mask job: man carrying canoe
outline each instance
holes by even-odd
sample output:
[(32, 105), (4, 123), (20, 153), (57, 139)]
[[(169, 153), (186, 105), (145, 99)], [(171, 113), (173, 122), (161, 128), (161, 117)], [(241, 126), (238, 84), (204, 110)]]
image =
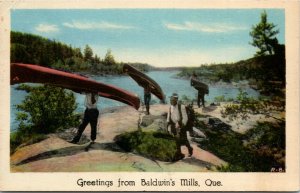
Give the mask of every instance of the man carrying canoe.
[(208, 94), (208, 88), (204, 87), (195, 87), (194, 83), (196, 79), (197, 81), (197, 76), (194, 72), (191, 77), (191, 86), (194, 86), (197, 90), (198, 91), (197, 96), (197, 102), (198, 108), (200, 108), (202, 104), (203, 107), (205, 107), (205, 100), (204, 98), (205, 94)]
[(78, 143), (84, 130), (85, 130), (86, 126), (90, 123), (91, 129), (91, 139), (93, 144), (95, 140), (97, 132), (97, 125), (99, 113), (99, 111), (97, 107), (97, 104), (99, 96), (95, 93), (86, 93), (85, 103), (86, 109), (84, 113), (84, 117), (82, 122), (78, 129), (76, 136), (73, 139), (70, 143), (74, 143), (74, 144)]
[(150, 85), (148, 84), (144, 86), (144, 101), (146, 108), (146, 115), (148, 115), (151, 113), (149, 112), (150, 108), (151, 94)]

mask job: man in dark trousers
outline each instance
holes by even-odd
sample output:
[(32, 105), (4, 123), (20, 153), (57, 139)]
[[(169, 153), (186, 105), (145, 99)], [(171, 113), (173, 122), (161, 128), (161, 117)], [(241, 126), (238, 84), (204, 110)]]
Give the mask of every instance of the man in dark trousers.
[[(203, 89), (199, 89), (198, 91), (197, 104), (199, 109), (202, 104), (203, 107), (205, 107), (205, 99), (204, 101), (205, 90)], [(201, 105), (200, 104), (201, 101)]]
[[(205, 94), (209, 94), (208, 93), (207, 89), (203, 89), (205, 88), (201, 89), (197, 89), (198, 93), (197, 94), (197, 104), (199, 109), (202, 104), (203, 107), (205, 107), (205, 102), (204, 98)], [(193, 84), (192, 79), (197, 80), (197, 76), (194, 72), (191, 77), (191, 86), (193, 86)], [(200, 104), (201, 102), (201, 105)]]
[(187, 123), (188, 119), (188, 117), (185, 106), (178, 103), (178, 95), (174, 92), (170, 99), (170, 103), (171, 103), (168, 113), (167, 118), (168, 127), (167, 129), (169, 133), (175, 136), (177, 151), (175, 156), (175, 160), (181, 159), (185, 157), (184, 156), (181, 152), (181, 146), (184, 145), (188, 148), (189, 156), (192, 156), (193, 152), (193, 149), (190, 144), (187, 138), (187, 131), (185, 127)]
[(151, 97), (150, 86), (148, 83), (146, 86), (145, 84), (144, 91), (144, 101), (146, 108), (146, 115), (149, 115), (150, 114), (149, 109), (150, 111), (150, 105)]
[(82, 122), (78, 129), (76, 136), (73, 139), (70, 143), (74, 143), (74, 144), (78, 143), (84, 130), (89, 123), (90, 123), (91, 129), (91, 140), (93, 144), (95, 140), (97, 132), (97, 125), (99, 113), (99, 111), (97, 107), (97, 104), (99, 96), (95, 93), (86, 93), (85, 103), (86, 109), (84, 113), (84, 117)]

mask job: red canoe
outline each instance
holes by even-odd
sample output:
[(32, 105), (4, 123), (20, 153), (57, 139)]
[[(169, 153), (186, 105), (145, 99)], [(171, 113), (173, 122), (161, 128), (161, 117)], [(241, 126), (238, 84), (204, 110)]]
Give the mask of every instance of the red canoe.
[(11, 85), (19, 83), (42, 83), (57, 86), (68, 89), (76, 91), (85, 92), (94, 92), (99, 94), (100, 96), (115, 100), (132, 106), (136, 109), (138, 109), (140, 105), (140, 99), (136, 95), (132, 93), (117, 87), (111, 85), (105, 84), (95, 81), (83, 76), (67, 72), (65, 72), (49, 68), (36, 65), (29, 64), (11, 63), (11, 78), (10, 83)]

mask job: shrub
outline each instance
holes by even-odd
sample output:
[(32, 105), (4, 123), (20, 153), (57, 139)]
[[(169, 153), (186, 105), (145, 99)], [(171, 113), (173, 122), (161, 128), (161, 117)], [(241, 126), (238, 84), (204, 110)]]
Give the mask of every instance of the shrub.
[(61, 88), (50, 86), (49, 85), (43, 86), (32, 87), (27, 85), (22, 85), (17, 89), (24, 90), (29, 93), (26, 97), (22, 103), (16, 106), (19, 111), (17, 115), (17, 119), (19, 122), (19, 124), (17, 132), (12, 134), (11, 139), (11, 145), (14, 150), (18, 145), (29, 142), (33, 138), (41, 139), (43, 135), (55, 132), (59, 129), (65, 129), (79, 124), (79, 118), (74, 112), (77, 106), (73, 92), (69, 92)]
[(214, 99), (215, 102), (224, 102), (225, 100), (225, 96), (223, 95), (219, 96), (216, 96)]
[(204, 123), (200, 121), (196, 121), (196, 127), (201, 129), (207, 137), (207, 139), (200, 142), (201, 148), (202, 148), (213, 153), (228, 163), (228, 165), (216, 168), (220, 171), (225, 172), (270, 172), (272, 167), (280, 166), (281, 168), (285, 168), (285, 122), (271, 123), (266, 122), (262, 123), (257, 123), (257, 125), (244, 134), (240, 134), (230, 131), (225, 132), (216, 128), (209, 127)]
[(163, 161), (174, 161), (174, 159), (176, 151), (176, 146), (175, 139), (170, 135), (169, 134), (156, 131), (151, 131), (147, 132), (141, 131), (135, 131), (131, 132), (127, 132), (119, 135), (115, 137), (115, 140), (118, 145), (123, 149), (128, 152), (133, 152), (144, 156), (153, 159), (155, 159)]

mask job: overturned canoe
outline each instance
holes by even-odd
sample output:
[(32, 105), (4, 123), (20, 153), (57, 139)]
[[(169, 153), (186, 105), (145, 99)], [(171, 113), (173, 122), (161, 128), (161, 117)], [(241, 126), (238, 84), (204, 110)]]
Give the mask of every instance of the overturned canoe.
[(123, 72), (127, 73), (130, 77), (136, 81), (138, 85), (144, 88), (145, 88), (148, 84), (150, 88), (150, 92), (153, 94), (163, 102), (165, 102), (165, 96), (161, 88), (158, 84), (157, 82), (156, 82), (151, 78), (137, 69), (127, 64), (124, 64), (123, 68)]
[(205, 84), (201, 82), (197, 79), (195, 78), (191, 78), (191, 86), (193, 86), (196, 90), (206, 93), (204, 94), (209, 94), (209, 89), (208, 85)]
[(11, 63), (11, 75), (10, 84), (25, 83), (40, 83), (47, 84), (64, 88), (72, 90), (78, 92), (91, 92), (98, 93), (100, 96), (118, 101), (132, 106), (136, 109), (138, 109), (140, 105), (140, 101), (138, 97), (134, 94), (130, 92), (114, 86), (102, 83), (96, 81), (80, 75), (53, 69), (36, 65), (29, 64)]

